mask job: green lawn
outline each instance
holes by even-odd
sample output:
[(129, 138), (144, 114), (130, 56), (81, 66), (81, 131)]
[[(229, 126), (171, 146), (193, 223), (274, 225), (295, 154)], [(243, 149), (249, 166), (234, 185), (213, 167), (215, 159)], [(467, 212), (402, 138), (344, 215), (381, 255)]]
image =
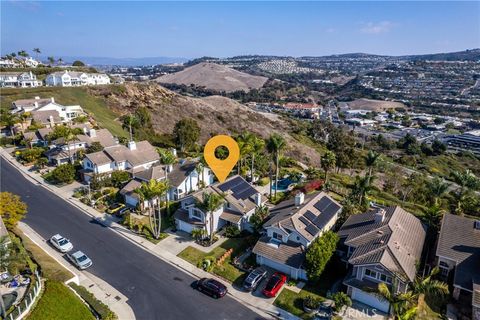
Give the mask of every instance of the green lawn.
[[(95, 95), (88, 91), (93, 89), (86, 87), (71, 87), (67, 88), (59, 87), (39, 87), (37, 88), (14, 89), (10, 88), (2, 88), (2, 98), (0, 101), (1, 108), (9, 108), (12, 102), (19, 99), (30, 99), (39, 96), (42, 98), (54, 97), (57, 103), (69, 105), (80, 105), (86, 112), (93, 113), (96, 120), (100, 126), (107, 129), (117, 136), (127, 137), (126, 131), (122, 129), (121, 124), (118, 120), (118, 115), (108, 108), (106, 101), (100, 94)], [(119, 90), (123, 88), (118, 85), (104, 86), (105, 92)]]
[(286, 288), (281, 292), (274, 302), (274, 305), (283, 309), (303, 319), (308, 319), (312, 316), (303, 311), (303, 299), (309, 295), (321, 300), (324, 300), (328, 292), (334, 283), (345, 276), (346, 272), (345, 266), (338, 258), (334, 257), (328, 264), (320, 279), (317, 283), (308, 282), (302, 290), (298, 294)]
[(73, 274), (62, 266), (54, 259), (34, 243), (27, 237), (26, 237), (20, 229), (16, 228), (14, 232), (17, 236), (21, 238), (23, 245), (33, 258), (34, 261), (40, 266), (42, 273), (43, 277), (47, 278), (54, 281), (64, 282), (72, 278)]
[(233, 254), (220, 266), (215, 265), (212, 270), (213, 273), (233, 283), (240, 283), (245, 275), (245, 272), (239, 270), (231, 264), (233, 258), (242, 253), (247, 249), (254, 239), (251, 237), (239, 238), (233, 238), (229, 239), (208, 253), (205, 253), (195, 248), (189, 246), (181, 252), (178, 256), (196, 266), (206, 257), (210, 257), (216, 260), (222, 256), (228, 249), (233, 248)]
[(63, 283), (49, 280), (45, 284), (45, 290), (40, 300), (31, 313), (27, 318), (29, 320), (62, 320), (66, 319), (73, 320), (82, 320), (95, 319), (95, 318), (86, 305), (82, 303), (80, 299), (68, 288)]

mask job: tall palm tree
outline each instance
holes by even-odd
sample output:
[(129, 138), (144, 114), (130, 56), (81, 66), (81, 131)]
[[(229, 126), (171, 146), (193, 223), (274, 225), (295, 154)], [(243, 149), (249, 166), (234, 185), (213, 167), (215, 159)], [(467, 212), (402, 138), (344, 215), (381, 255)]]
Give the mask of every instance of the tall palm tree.
[(202, 201), (198, 204), (199, 208), (206, 212), (209, 217), (210, 233), (210, 241), (212, 244), (215, 231), (214, 233), (214, 213), (224, 202), (224, 200), (222, 196), (216, 193), (210, 193), (204, 192), (202, 196)]
[(331, 169), (335, 168), (336, 161), (336, 157), (334, 152), (328, 150), (322, 155), (321, 160), (321, 166), (325, 173), (324, 177), (326, 185), (328, 182), (328, 173)]
[(9, 128), (11, 136), (13, 137), (14, 135), (14, 127), (19, 121), (20, 120), (18, 116), (7, 111), (5, 111), (3, 110), (0, 115), (0, 122), (1, 124), (6, 126)]
[[(169, 167), (174, 164), (177, 160), (174, 154), (168, 150), (158, 149), (159, 154), (160, 156), (160, 160), (163, 165), (165, 165), (165, 171), (166, 179), (165, 179), (168, 183), (168, 179)], [(167, 213), (168, 217), (170, 215), (169, 200), (169, 194), (167, 191), (166, 196), (166, 201)]]
[(42, 51), (38, 48), (34, 48), (33, 51), (34, 52), (36, 53), (36, 60), (38, 60), (38, 56), (41, 52)]
[(204, 170), (207, 166), (206, 162), (204, 158), (203, 153), (199, 158), (199, 160), (195, 169), (201, 179), (203, 185), (205, 186), (205, 177)]
[(440, 226), (441, 219), (442, 219), (444, 212), (438, 204), (434, 204), (434, 205), (428, 208), (423, 216), (423, 219), (433, 234), (436, 234)]
[(438, 204), (438, 200), (443, 196), (450, 186), (450, 184), (446, 182), (445, 181), (445, 180), (439, 177), (434, 178), (426, 181), (426, 184), (427, 188), (430, 198), (430, 204), (432, 205), (436, 205)]
[(281, 153), (286, 147), (286, 142), (284, 138), (278, 134), (274, 132), (269, 138), (267, 142), (267, 149), (273, 156), (273, 157), (275, 164), (275, 191), (274, 196), (276, 199), (277, 193), (278, 182), (279, 168), (279, 161)]
[(375, 167), (377, 165), (380, 158), (380, 154), (374, 151), (370, 150), (367, 154), (365, 158), (365, 163), (367, 167), (367, 175), (369, 179), (372, 175)]
[[(150, 226), (152, 233), (156, 239), (159, 239), (161, 232), (161, 198), (165, 193), (168, 189), (168, 181), (158, 181), (152, 178), (148, 183), (144, 183), (138, 188), (134, 191), (139, 195), (141, 202), (141, 207), (144, 211), (144, 202), (147, 201), (148, 203), (148, 213)], [(155, 201), (157, 204), (157, 210), (155, 210)]]
[(251, 150), (250, 148), (251, 154), (251, 181), (253, 184), (254, 178), (254, 174), (255, 166), (254, 168), (255, 156), (257, 155), (264, 149), (265, 145), (265, 141), (255, 135), (253, 135), (253, 137), (251, 141)]
[(63, 62), (63, 59), (61, 58), (60, 57), (57, 61), (57, 62), (60, 66)]
[(49, 65), (52, 66), (54, 64), (55, 60), (56, 59), (52, 56), (50, 56), (46, 59), (49, 61)]
[(246, 156), (250, 154), (251, 152), (252, 147), (253, 134), (248, 132), (244, 132), (238, 136), (236, 140), (239, 147), (240, 153), (239, 160), (237, 164), (237, 172), (240, 176), (241, 172), (241, 169), (245, 160)]
[(130, 142), (131, 141), (133, 141), (133, 128), (138, 126), (138, 119), (132, 114), (128, 114), (123, 117), (123, 121), (122, 125), (123, 129), (125, 129), (129, 131)]

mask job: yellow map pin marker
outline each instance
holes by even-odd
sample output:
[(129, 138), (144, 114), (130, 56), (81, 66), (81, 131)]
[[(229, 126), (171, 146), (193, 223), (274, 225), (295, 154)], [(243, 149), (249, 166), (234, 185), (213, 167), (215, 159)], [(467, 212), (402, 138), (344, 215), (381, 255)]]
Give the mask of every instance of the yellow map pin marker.
[[(234, 139), (229, 136), (225, 135), (218, 135), (211, 138), (206, 144), (204, 150), (204, 156), (205, 160), (214, 173), (217, 178), (220, 182), (224, 182), (227, 177), (231, 171), (238, 161), (240, 153), (239, 147), (237, 143)], [(215, 151), (219, 146), (223, 146), (227, 148), (229, 152), (229, 154), (227, 158), (223, 160), (219, 159), (215, 156)]]

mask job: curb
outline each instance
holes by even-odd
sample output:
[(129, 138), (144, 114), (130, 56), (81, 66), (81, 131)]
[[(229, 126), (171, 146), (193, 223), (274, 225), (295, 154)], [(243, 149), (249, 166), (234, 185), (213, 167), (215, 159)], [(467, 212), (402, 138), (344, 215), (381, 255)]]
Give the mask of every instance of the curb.
[[(94, 219), (104, 226), (106, 227), (135, 245), (174, 267), (188, 274), (194, 278), (199, 279), (199, 276), (187, 268), (173, 261), (168, 260), (164, 257), (151, 249), (147, 246), (131, 238), (124, 233), (110, 227), (106, 222), (105, 216), (99, 217), (94, 215), (70, 198), (65, 198), (55, 192), (56, 190), (44, 182), (43, 179), (39, 181), (37, 177), (30, 175), (24, 171), (11, 155), (5, 152), (5, 149), (0, 148), (0, 157), (7, 161), (19, 171), (24, 176), (32, 180), (36, 181), (38, 185), (46, 189), (61, 199), (67, 202)], [(287, 311), (274, 306), (276, 312), (272, 310), (265, 311), (260, 309), (256, 306), (237, 297), (230, 292), (227, 292), (229, 296), (258, 314), (265, 314), (276, 319), (300, 319)], [(123, 226), (114, 221), (110, 222), (120, 229), (128, 232), (132, 232)], [(211, 276), (217, 277), (218, 276), (207, 273)], [(273, 312), (277, 314), (272, 315)], [(219, 279), (223, 280), (220, 276)], [(72, 279), (68, 281), (71, 282)]]

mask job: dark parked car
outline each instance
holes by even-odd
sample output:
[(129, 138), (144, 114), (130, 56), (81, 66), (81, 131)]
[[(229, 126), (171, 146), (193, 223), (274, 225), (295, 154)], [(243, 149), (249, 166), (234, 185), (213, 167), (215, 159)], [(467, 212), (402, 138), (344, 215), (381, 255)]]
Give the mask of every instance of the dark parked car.
[(284, 274), (277, 272), (276, 272), (270, 278), (262, 292), (265, 296), (270, 297), (275, 297), (285, 282), (286, 282), (287, 278)]
[(254, 291), (265, 277), (267, 276), (267, 271), (264, 267), (259, 267), (251, 271), (247, 277), (244, 281), (243, 286), (245, 290), (250, 291)]
[(199, 291), (204, 293), (216, 299), (225, 296), (227, 292), (227, 289), (225, 285), (214, 279), (208, 278), (203, 278), (197, 281), (197, 288)]

